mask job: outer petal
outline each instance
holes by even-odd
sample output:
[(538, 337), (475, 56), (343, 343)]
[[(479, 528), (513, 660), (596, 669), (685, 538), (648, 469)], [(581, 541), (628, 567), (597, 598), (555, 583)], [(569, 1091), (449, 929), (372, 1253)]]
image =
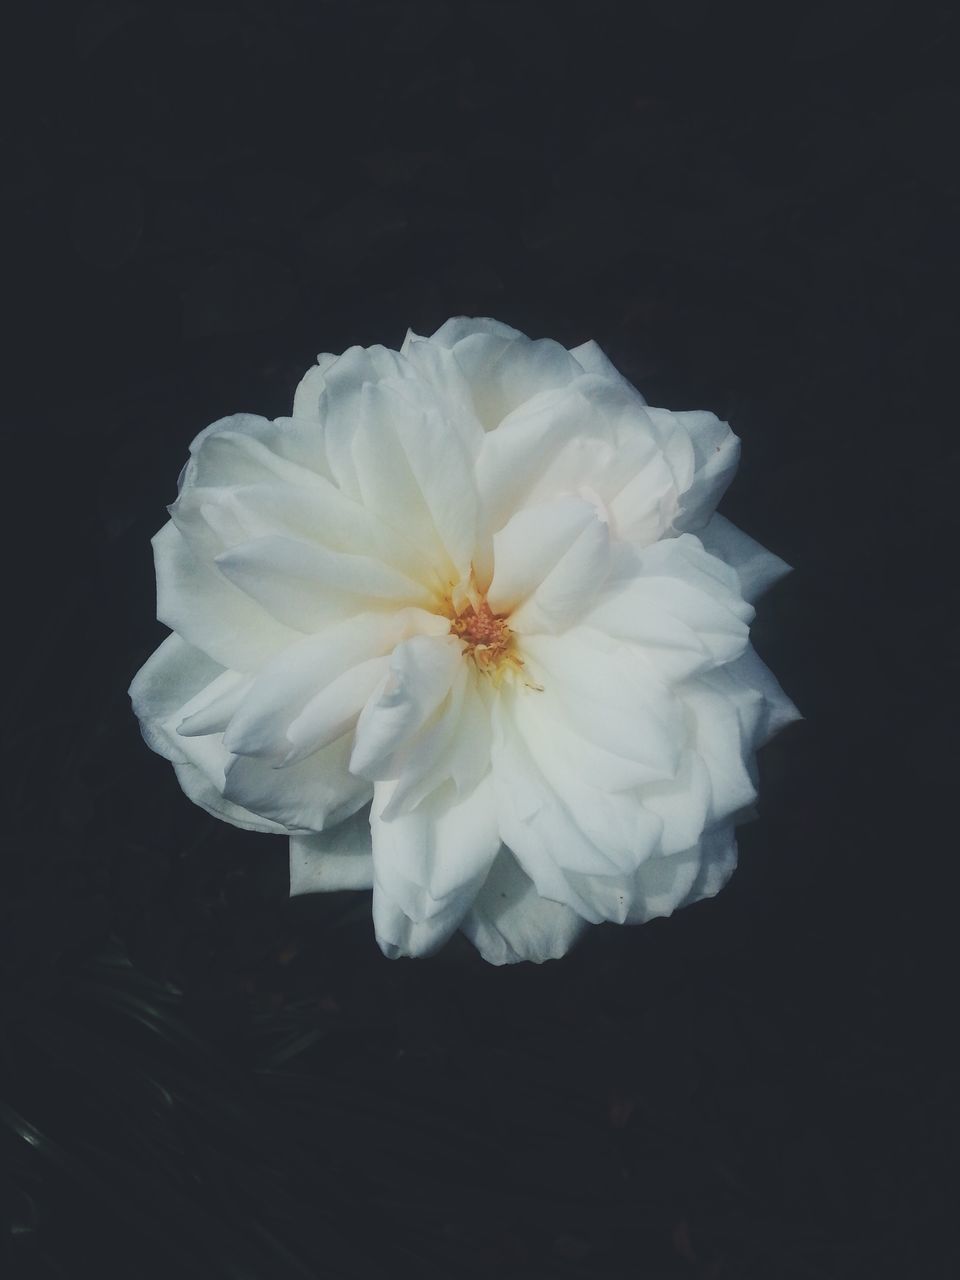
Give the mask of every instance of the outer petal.
[(625, 915), (624, 923), (642, 923), (657, 917), (667, 916), (685, 903), (697, 879), (701, 863), (699, 844), (691, 849), (671, 856), (651, 859), (640, 867), (636, 876), (630, 909)]
[(497, 427), (507, 416), (541, 393), (565, 386), (581, 373), (580, 365), (561, 344), (547, 339), (533, 341), (522, 336), (504, 343), (498, 338), (486, 335), (472, 335), (459, 341), (453, 348), (453, 353), (471, 388), (475, 415), (488, 431)]
[(696, 878), (686, 898), (680, 905), (686, 906), (698, 901), (715, 896), (731, 878), (737, 866), (738, 852), (735, 831), (732, 826), (721, 826), (703, 834), (700, 844), (700, 867)]
[(353, 815), (327, 830), (314, 835), (293, 835), (290, 840), (290, 896), (327, 891), (369, 889), (373, 887), (373, 869), (369, 806), (364, 806)]
[[(679, 530), (696, 531), (703, 527), (713, 514), (717, 505), (733, 478), (739, 461), (740, 442), (726, 423), (707, 410), (672, 413), (673, 420), (687, 433), (693, 447), (695, 458), (695, 472), (692, 482), (684, 489), (674, 527)], [(653, 411), (662, 415), (668, 411)]]
[(460, 340), (477, 335), (484, 335), (509, 341), (525, 337), (521, 331), (500, 321), (487, 317), (461, 317), (450, 318), (432, 334), (428, 340), (442, 347), (453, 348)]
[[(448, 321), (428, 340), (408, 332), (402, 351), (423, 370), (444, 369), (442, 381), (446, 387), (455, 381), (461, 398), (464, 388), (472, 417), (487, 430), (493, 430), (505, 416), (538, 393), (565, 385), (582, 372), (582, 367), (574, 356), (553, 340), (532, 340), (514, 328), (490, 319), (459, 317)], [(450, 362), (426, 354), (431, 347), (440, 352), (450, 351), (459, 376), (453, 377)]]
[(723, 516), (715, 514), (698, 534), (706, 550), (733, 568), (737, 575), (744, 598), (752, 602), (756, 600), (775, 583), (791, 571), (791, 566), (745, 533)]
[(536, 963), (559, 958), (567, 952), (586, 928), (586, 922), (568, 906), (540, 897), (532, 881), (523, 871), (512, 853), (504, 846), (495, 860), (483, 885), (461, 925), (462, 931), (490, 964), (501, 965), (527, 960)]
[(385, 822), (380, 815), (389, 801), (393, 784), (377, 783), (371, 816), (374, 868), (374, 919), (379, 943), (386, 954), (425, 954), (441, 945), (460, 924), (501, 846), (489, 780), (483, 781), (465, 799), (457, 798), (451, 787), (436, 791), (414, 811)]
[(704, 834), (694, 847), (671, 857), (651, 859), (638, 869), (636, 904), (626, 920), (630, 923), (641, 923), (657, 917), (669, 915), (676, 909), (716, 894), (734, 872), (737, 860), (737, 848), (733, 826), (720, 826)]
[[(697, 843), (711, 817), (714, 794), (710, 771), (702, 756), (688, 747), (683, 752), (676, 776), (671, 780), (644, 784), (639, 792), (644, 809), (658, 818), (662, 824), (660, 840), (660, 853), (667, 856), (683, 852)], [(734, 749), (739, 750), (740, 743), (734, 742)]]
[(195, 758), (203, 764), (173, 762), (174, 770), (181, 788), (187, 798), (211, 815), (241, 829), (271, 834), (287, 834), (286, 827), (226, 799), (221, 790), (224, 771), (223, 756), (215, 739), (200, 739)]
[(773, 674), (752, 647), (748, 647), (740, 658), (713, 672), (706, 673), (703, 678), (711, 687), (723, 693), (739, 706), (746, 700), (755, 704), (756, 716), (751, 736), (751, 746), (756, 749), (762, 746), (787, 725), (804, 717), (786, 694)]
[(458, 434), (471, 459), (475, 459), (483, 443), (484, 429), (476, 416), (470, 386), (452, 350), (427, 338), (420, 337), (408, 331), (401, 350), (416, 371), (438, 397), (444, 408), (447, 425)]
[(184, 737), (176, 732), (185, 715), (198, 708), (212, 685), (224, 686), (235, 673), (227, 672), (173, 633), (164, 641), (138, 672), (130, 687), (130, 696), (145, 740), (152, 749), (173, 762), (181, 786), (190, 799), (206, 810), (238, 827), (272, 833), (281, 833), (286, 829), (280, 824), (265, 818), (223, 797), (225, 770), (231, 759), (219, 735)]
[(376, 938), (382, 952), (388, 959), (428, 956), (439, 950), (456, 930), (462, 920), (464, 908), (459, 900), (453, 900), (442, 909), (421, 921), (413, 921), (374, 881), (372, 911)]
[(201, 562), (193, 553), (171, 520), (153, 538), (157, 585), (157, 616), (160, 621), (223, 666), (240, 671), (255, 671), (264, 661), (297, 638), (297, 632), (278, 621), (246, 594), (227, 580), (213, 567)]
[(373, 797), (370, 782), (350, 774), (348, 765), (353, 735), (349, 733), (303, 760), (277, 769), (264, 761), (243, 756), (233, 757), (226, 770), (224, 793), (227, 799), (279, 824), (292, 833), (320, 832), (348, 818)]
[(309, 484), (319, 478), (330, 478), (322, 433), (311, 423), (298, 422), (288, 418), (279, 418), (272, 421), (252, 414), (237, 414), (216, 421), (198, 434), (190, 445), (190, 456), (181, 474), (178, 490), (183, 494), (194, 487), (229, 486), (269, 482), (300, 485)]
[(757, 794), (751, 767), (755, 729), (762, 706), (760, 695), (751, 691), (746, 720), (742, 720), (735, 702), (718, 691), (707, 677), (690, 680), (683, 688), (680, 695), (692, 725), (691, 746), (703, 762), (709, 778), (711, 794), (708, 822), (713, 823), (726, 820), (752, 804)]
[(326, 373), (339, 357), (330, 353), (318, 353), (317, 362), (302, 378), (295, 392), (292, 416), (314, 422), (320, 422), (320, 411), (321, 399), (326, 388)]
[(331, 475), (342, 490), (354, 498), (360, 498), (360, 487), (353, 451), (354, 437), (365, 386), (390, 376), (409, 376), (411, 372), (404, 357), (380, 345), (366, 349), (355, 345), (325, 366), (319, 374), (312, 370), (301, 383), (295, 396), (294, 411), (297, 417), (303, 416), (322, 424), (326, 456)]
[(225, 674), (224, 668), (174, 634), (167, 637), (138, 671), (129, 688), (133, 709), (140, 722), (144, 738), (151, 749), (170, 759), (187, 760), (186, 744), (181, 744), (176, 736), (176, 726), (183, 719), (182, 708), (191, 700), (205, 691)]
[(691, 534), (659, 542), (636, 554), (621, 554), (619, 563), (596, 602), (583, 619), (583, 626), (637, 646), (644, 658), (672, 683), (708, 668), (732, 661), (745, 651), (754, 610), (740, 596), (738, 579), (728, 566), (707, 553)]
[(640, 403), (645, 405), (646, 401), (639, 391), (619, 372), (600, 347), (594, 340), (589, 340), (576, 347), (570, 349), (570, 354), (574, 357), (585, 372), (598, 374), (621, 382), (629, 387)]

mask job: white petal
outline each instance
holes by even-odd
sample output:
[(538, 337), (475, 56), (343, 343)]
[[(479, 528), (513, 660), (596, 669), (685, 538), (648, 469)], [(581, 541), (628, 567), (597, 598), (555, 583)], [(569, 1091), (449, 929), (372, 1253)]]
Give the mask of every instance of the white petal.
[(681, 496), (679, 513), (675, 522), (676, 529), (696, 532), (706, 524), (733, 478), (739, 461), (740, 442), (728, 425), (706, 410), (674, 413), (674, 418), (688, 435), (695, 453), (695, 474), (691, 483)]
[(737, 866), (738, 852), (734, 828), (720, 826), (704, 834), (700, 843), (700, 866), (698, 874), (686, 898), (681, 905), (686, 906), (698, 901), (715, 896), (729, 880)]
[(643, 446), (634, 440), (632, 457), (623, 459), (623, 469), (628, 478), (610, 497), (608, 506), (610, 522), (619, 539), (641, 549), (655, 544), (671, 526), (679, 507), (679, 491), (675, 473), (660, 445), (643, 442)]
[(321, 398), (326, 388), (326, 371), (339, 359), (335, 354), (321, 353), (317, 357), (317, 363), (304, 375), (295, 391), (292, 413), (294, 417), (316, 422), (321, 422), (320, 412)]
[(363, 387), (352, 425), (352, 453), (360, 500), (380, 521), (417, 549), (421, 566), (418, 579), (439, 590), (447, 590), (469, 566), (469, 555), (475, 534), (477, 501), (471, 460), (462, 441), (444, 420), (441, 403), (430, 387), (412, 377), (406, 382), (396, 379)]
[(451, 349), (409, 332), (401, 349), (419, 375), (430, 387), (442, 404), (447, 426), (458, 434), (470, 458), (475, 459), (483, 443), (484, 430), (476, 416), (470, 387)]
[(751, 744), (754, 748), (762, 746), (787, 725), (803, 718), (800, 712), (783, 690), (776, 678), (751, 645), (738, 659), (707, 675), (713, 686), (723, 691), (737, 703), (746, 695), (756, 693), (762, 702)]
[(275, 822), (227, 799), (223, 794), (225, 763), (228, 759), (217, 738), (194, 739), (198, 745), (193, 757), (198, 763), (182, 763), (176, 760), (173, 765), (181, 789), (190, 800), (211, 815), (238, 828), (268, 834), (287, 835), (287, 828), (281, 823)]
[(472, 415), (488, 430), (492, 430), (509, 413), (539, 393), (565, 385), (582, 372), (582, 367), (571, 353), (552, 340), (531, 340), (519, 331), (497, 321), (459, 317), (447, 322), (428, 340), (409, 333), (402, 349), (412, 361), (419, 360), (423, 368), (428, 347), (451, 351), (463, 383), (467, 388)]
[(660, 819), (642, 806), (642, 794), (604, 793), (561, 776), (556, 762), (549, 760), (551, 744), (543, 739), (534, 755), (518, 732), (516, 708), (522, 698), (515, 697), (513, 715), (508, 699), (501, 697), (494, 709), (493, 776), (497, 785), (501, 835), (543, 897), (563, 902), (588, 921), (610, 920), (622, 923), (640, 907), (637, 867), (658, 859)]
[(640, 646), (646, 658), (670, 681), (681, 680), (701, 670), (734, 660), (746, 649), (753, 609), (741, 599), (737, 577), (721, 562), (704, 551), (697, 539), (687, 534), (644, 549), (626, 564), (622, 556), (600, 597), (583, 619), (584, 626)]
[(732, 567), (737, 574), (744, 597), (752, 603), (775, 583), (791, 571), (791, 566), (768, 550), (720, 514), (715, 514), (700, 531), (699, 537), (706, 550)]
[[(344, 492), (355, 498), (360, 498), (361, 490), (354, 457), (354, 439), (365, 387), (391, 375), (403, 376), (409, 372), (405, 359), (399, 354), (381, 346), (365, 349), (357, 346), (348, 349), (322, 372), (322, 383), (316, 374), (309, 395), (319, 392), (316, 410), (309, 406), (308, 411), (322, 423), (327, 460), (333, 478)], [(305, 389), (299, 403), (303, 412), (308, 394)]]
[(194, 486), (184, 491), (168, 512), (200, 560), (212, 561), (220, 553), (257, 538), (279, 535), (336, 551), (373, 558), (415, 578), (422, 566), (422, 557), (401, 533), (386, 526), (376, 513), (369, 511), (324, 478), (309, 475), (304, 483), (268, 482), (229, 486)]
[[(468, 575), (477, 537), (478, 497), (474, 476), (473, 459), (458, 431), (453, 430), (434, 397), (427, 398), (415, 382), (395, 379), (383, 382), (368, 393), (374, 402), (373, 412), (396, 436), (426, 512), (447, 555), (461, 578)], [(374, 464), (382, 472), (385, 460), (381, 459)], [(396, 474), (391, 474), (390, 481), (396, 483)]]
[(539, 394), (566, 386), (582, 373), (580, 365), (561, 344), (549, 339), (531, 340), (521, 335), (505, 342), (498, 335), (474, 334), (460, 339), (453, 347), (454, 356), (470, 387), (476, 417), (488, 431), (494, 429), (510, 414)]
[(313, 835), (293, 835), (290, 839), (290, 896), (318, 892), (373, 888), (372, 848), (368, 805), (364, 806), (353, 815), (327, 830)]
[(662, 854), (669, 855), (682, 852), (696, 843), (710, 818), (713, 793), (710, 774), (701, 756), (695, 750), (685, 749), (675, 778), (663, 782), (645, 783), (640, 791), (640, 799), (645, 809), (658, 817), (662, 824), (660, 846)]
[(737, 847), (733, 826), (721, 826), (704, 833), (699, 842), (690, 849), (670, 857), (650, 860), (642, 865), (637, 874), (637, 905), (628, 918), (628, 923), (640, 923), (670, 914), (678, 908), (715, 895), (730, 878), (737, 865)]
[(388, 960), (403, 957), (424, 957), (433, 954), (443, 946), (457, 929), (463, 917), (464, 908), (458, 899), (453, 899), (441, 910), (421, 921), (413, 921), (375, 882), (373, 887), (372, 914), (377, 943)]
[(176, 729), (178, 735), (188, 737), (206, 736), (217, 733), (223, 733), (240, 703), (251, 686), (252, 676), (225, 670), (200, 693), (183, 705), (180, 711), (182, 718)]
[[(600, 521), (595, 505), (579, 497), (567, 496), (519, 510), (494, 537), (494, 574), (488, 593), (488, 603), (496, 614), (509, 614), (547, 584), (550, 575), (566, 561), (554, 584), (561, 582), (579, 562), (587, 562), (586, 573), (590, 572), (590, 553), (605, 561), (608, 542), (607, 530)], [(580, 581), (581, 598), (587, 598), (602, 584), (596, 580), (597, 565), (593, 564), (594, 581)], [(546, 608), (557, 595), (557, 590), (548, 588), (540, 604)], [(518, 630), (515, 617), (510, 625)], [(576, 581), (569, 585), (576, 592)], [(579, 542), (576, 552), (569, 554)]]
[[(413, 634), (445, 632), (446, 621), (419, 609), (406, 609), (391, 613), (365, 613), (330, 625), (316, 635), (302, 638), (264, 665), (235, 712), (225, 733), (226, 746), (234, 753), (267, 759), (278, 765), (290, 760), (293, 746), (301, 747), (309, 740), (308, 725), (301, 725), (295, 737), (288, 736), (294, 723), (305, 713), (311, 702), (360, 665), (369, 673), (368, 662), (385, 657), (402, 640)], [(348, 689), (341, 686), (325, 707), (334, 719), (327, 719), (326, 728), (334, 727), (337, 710), (344, 711), (343, 695), (358, 691), (352, 683)], [(314, 707), (308, 724), (311, 732), (317, 733), (319, 707)], [(365, 697), (357, 703), (348, 727), (352, 728)], [(359, 676), (361, 685), (366, 675)]]
[[(591, 454), (595, 454), (598, 427), (609, 433), (609, 421), (600, 418), (578, 383), (570, 387), (541, 394), (487, 435), (476, 464), (477, 480), (487, 525), (491, 533), (498, 532), (521, 506), (530, 504), (530, 494), (540, 482), (543, 500), (549, 500), (564, 492), (574, 493), (589, 471)], [(568, 454), (574, 455), (566, 466), (558, 466), (558, 461), (566, 463)], [(552, 482), (544, 482), (545, 472)]]
[(689, 431), (680, 422), (681, 415), (665, 409), (647, 405), (645, 412), (645, 418), (662, 454), (665, 463), (672, 476), (676, 495), (684, 493), (689, 489), (696, 475), (697, 453)]
[(511, 852), (502, 848), (471, 908), (464, 918), (460, 928), (490, 964), (501, 965), (527, 960), (537, 963), (564, 956), (586, 927), (586, 922), (568, 906), (542, 898)]
[(584, 775), (578, 746), (582, 739), (558, 734), (555, 722), (541, 711), (543, 700), (540, 696), (523, 693), (512, 698), (510, 703), (516, 728), (546, 787), (562, 800), (564, 808), (590, 843), (586, 851), (577, 849), (573, 862), (566, 860), (566, 849), (559, 844), (555, 855), (559, 864), (568, 870), (608, 876), (634, 870), (639, 863), (659, 850), (663, 823), (660, 818), (643, 807), (640, 789), (612, 788), (602, 781), (587, 779)]
[(145, 739), (151, 748), (170, 759), (188, 760), (186, 744), (178, 742), (175, 728), (182, 718), (182, 707), (206, 691), (226, 674), (223, 667), (176, 635), (170, 634), (137, 672), (129, 688), (133, 709), (140, 722)]
[(536, 588), (511, 615), (510, 624), (512, 629), (521, 635), (563, 632), (586, 612), (594, 596), (602, 586), (610, 569), (610, 539), (608, 526), (592, 507), (593, 518)]
[(535, 885), (539, 896), (566, 904), (588, 921), (599, 922), (603, 915), (575, 890), (560, 864), (593, 866), (598, 858), (610, 864), (576, 825), (563, 802), (546, 783), (517, 729), (508, 698), (502, 696), (493, 705), (492, 777), (496, 799), (501, 837)]
[(388, 674), (362, 711), (356, 727), (355, 744), (350, 766), (353, 772), (373, 779), (388, 776), (394, 753), (425, 724), (446, 696), (462, 663), (462, 643), (452, 636), (434, 637), (420, 635), (402, 642), (393, 650)]
[(213, 567), (200, 561), (191, 551), (179, 530), (170, 520), (152, 539), (157, 579), (157, 618), (223, 666), (240, 671), (256, 670), (263, 662), (297, 638), (297, 632), (279, 622)]
[[(620, 519), (628, 530), (631, 524), (642, 525), (648, 511), (666, 513), (662, 530), (658, 525), (652, 537), (664, 532), (675, 509), (676, 481), (661, 444), (659, 428), (628, 386), (596, 374), (582, 374), (559, 390), (540, 393), (506, 419), (486, 437), (476, 465), (484, 527), (496, 533), (517, 509), (566, 494), (583, 494), (588, 490), (614, 511), (617, 497), (635, 476), (643, 474), (642, 492), (623, 503)], [(673, 504), (665, 499), (672, 493)]]
[(380, 815), (390, 798), (393, 783), (377, 783), (371, 815), (374, 868), (374, 918), (378, 941), (386, 954), (424, 954), (442, 944), (460, 924), (501, 846), (489, 780), (482, 781), (468, 796), (459, 799), (451, 786), (433, 793), (415, 811), (384, 822)]
[(370, 820), (376, 878), (382, 889), (392, 897), (412, 919), (421, 920), (441, 909), (451, 895), (474, 895), (500, 846), (496, 815), (489, 775), (468, 794), (460, 798), (449, 785), (429, 796), (415, 811), (389, 819), (383, 817), (395, 786), (393, 782), (376, 782)]
[(429, 341), (443, 347), (451, 348), (462, 339), (479, 334), (495, 337), (506, 341), (524, 337), (522, 332), (504, 323), (491, 318), (463, 317), (456, 317), (448, 320), (430, 336)]
[(290, 832), (319, 832), (345, 819), (373, 797), (370, 783), (351, 774), (348, 767), (353, 735), (349, 733), (299, 762), (282, 767), (273, 767), (265, 761), (244, 756), (233, 757), (226, 769), (224, 793), (229, 800), (280, 824)]
[(181, 787), (191, 800), (209, 812), (241, 828), (272, 833), (282, 833), (284, 826), (259, 816), (245, 807), (227, 800), (223, 797), (225, 770), (231, 758), (218, 734), (190, 738), (178, 736), (177, 729), (185, 710), (202, 698), (206, 690), (229, 674), (174, 633), (164, 641), (138, 672), (130, 687), (130, 695), (145, 740), (152, 749), (173, 762)]
[(472, 791), (490, 768), (490, 741), (489, 716), (477, 688), (479, 678), (468, 670), (468, 664), (462, 662), (448, 693), (432, 716), (390, 759), (381, 771), (395, 781), (395, 786), (381, 816), (386, 820), (413, 810), (432, 792), (449, 780), (453, 782), (459, 797)]
[(652, 776), (659, 776), (659, 771), (625, 756), (614, 753), (586, 739), (572, 727), (562, 702), (548, 685), (526, 696), (530, 714), (535, 713), (543, 719), (553, 748), (566, 759), (575, 762), (583, 780), (606, 791), (630, 790), (642, 784), (649, 784)]
[(312, 633), (327, 623), (375, 605), (410, 606), (430, 605), (432, 598), (423, 586), (378, 560), (366, 556), (346, 554), (278, 535), (257, 538), (218, 554), (215, 563), (223, 575), (279, 622), (302, 633)]
[[(709, 776), (711, 792), (710, 819), (714, 822), (721, 821), (752, 804), (756, 797), (756, 788), (747, 763), (752, 752), (751, 740), (745, 740), (737, 707), (733, 701), (715, 690), (708, 678), (695, 678), (682, 687), (680, 696), (690, 718), (692, 728), (691, 747), (701, 758)], [(754, 712), (759, 712), (761, 705), (760, 694), (753, 694)]]
[(600, 347), (594, 340), (589, 340), (576, 347), (570, 349), (570, 353), (585, 372), (599, 374), (612, 379), (621, 381), (629, 387), (641, 404), (646, 404), (645, 399), (637, 389), (619, 372)]
[(293, 747), (282, 763), (288, 764), (305, 758), (354, 728), (362, 708), (376, 688), (380, 686), (389, 666), (389, 659), (385, 656), (361, 662), (344, 672), (311, 698), (286, 730), (286, 736)]
[(273, 421), (251, 414), (237, 414), (217, 421), (199, 433), (190, 445), (190, 457), (182, 473), (180, 490), (183, 494), (194, 487), (227, 486), (264, 483), (308, 485), (322, 477), (329, 478), (322, 432), (312, 424), (280, 418)]
[(698, 845), (693, 848), (670, 856), (650, 859), (639, 868), (636, 875), (631, 907), (623, 923), (642, 923), (654, 918), (667, 916), (685, 903), (699, 875), (701, 864), (701, 853)]
[(610, 752), (648, 767), (647, 781), (674, 777), (685, 735), (679, 708), (664, 682), (636, 650), (576, 626), (561, 636), (524, 636), (522, 651), (527, 670), (536, 682), (553, 693), (553, 701), (544, 704), (547, 713), (556, 705), (562, 707), (569, 726), (589, 741)]
[(444, 764), (444, 770), (453, 782), (458, 795), (463, 796), (470, 792), (489, 771), (491, 738), (490, 717), (490, 703), (495, 695), (478, 675), (468, 673), (455, 741)]

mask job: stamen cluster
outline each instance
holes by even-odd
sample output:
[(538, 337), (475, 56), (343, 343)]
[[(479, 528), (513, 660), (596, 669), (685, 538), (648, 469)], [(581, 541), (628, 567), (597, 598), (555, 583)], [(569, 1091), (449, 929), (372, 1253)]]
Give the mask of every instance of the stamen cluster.
[(449, 632), (465, 642), (464, 655), (472, 660), (481, 674), (491, 676), (497, 684), (508, 670), (522, 670), (523, 662), (515, 648), (515, 639), (504, 615), (495, 615), (485, 597), (481, 597), (474, 603), (469, 601), (460, 612), (453, 613)]

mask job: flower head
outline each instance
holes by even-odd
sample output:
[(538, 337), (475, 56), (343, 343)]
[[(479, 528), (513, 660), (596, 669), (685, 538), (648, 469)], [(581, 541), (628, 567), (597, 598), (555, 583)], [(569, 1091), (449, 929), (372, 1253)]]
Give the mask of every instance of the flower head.
[(216, 422), (195, 439), (168, 522), (154, 538), (160, 620), (173, 631), (135, 677), (130, 694), (148, 744), (172, 761), (187, 796), (234, 825), (290, 836), (291, 893), (371, 887), (376, 938), (387, 955), (429, 954), (460, 928), (493, 963), (561, 956), (589, 921), (641, 922), (717, 892), (736, 866), (735, 828), (755, 798), (753, 758), (757, 747), (798, 713), (748, 643), (753, 599), (788, 567), (714, 511), (737, 465), (738, 440), (713, 414), (652, 409), (591, 341), (570, 351), (491, 320), (451, 319), (429, 339), (409, 333), (399, 353), (379, 347), (321, 356), (297, 388), (292, 417), (273, 421), (242, 414)]

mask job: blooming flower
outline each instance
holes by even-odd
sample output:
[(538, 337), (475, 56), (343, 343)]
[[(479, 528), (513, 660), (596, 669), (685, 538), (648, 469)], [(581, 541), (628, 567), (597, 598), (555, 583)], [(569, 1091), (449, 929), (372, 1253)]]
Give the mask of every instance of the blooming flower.
[(291, 893), (372, 887), (376, 938), (388, 956), (428, 954), (460, 928), (492, 963), (560, 957), (589, 921), (642, 922), (717, 892), (736, 866), (735, 827), (755, 800), (755, 749), (798, 714), (748, 642), (753, 600), (788, 567), (714, 511), (736, 468), (739, 441), (713, 414), (650, 408), (592, 341), (571, 350), (492, 321), (458, 318), (425, 339), (409, 332), (399, 353), (378, 346), (321, 356), (297, 388), (292, 417), (273, 421), (242, 414), (213, 423), (194, 440), (167, 523), (154, 538), (159, 619), (173, 631), (132, 681), (131, 698), (148, 745), (172, 761), (184, 792), (204, 809), (240, 827), (290, 836)]

